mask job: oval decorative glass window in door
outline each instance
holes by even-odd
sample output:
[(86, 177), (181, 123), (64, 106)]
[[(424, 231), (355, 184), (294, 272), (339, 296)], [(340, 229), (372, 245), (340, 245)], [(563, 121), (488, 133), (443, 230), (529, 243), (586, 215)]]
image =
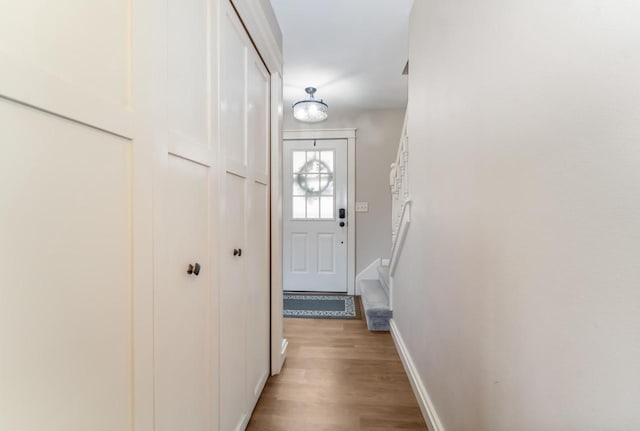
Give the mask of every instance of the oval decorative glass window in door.
[(293, 151), (293, 158), (293, 217), (297, 219), (334, 219), (334, 150), (327, 151)]

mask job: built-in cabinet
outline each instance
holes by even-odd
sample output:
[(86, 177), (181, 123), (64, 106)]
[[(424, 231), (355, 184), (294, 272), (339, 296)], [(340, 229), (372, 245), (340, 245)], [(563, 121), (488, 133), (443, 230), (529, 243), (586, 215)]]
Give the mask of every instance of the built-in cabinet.
[(221, 324), (220, 341), (220, 363), (221, 429), (236, 430), (245, 426), (260, 394), (269, 373), (269, 148), (270, 96), (269, 74), (234, 11), (228, 7), (223, 10), (220, 35), (221, 54), (220, 77), (220, 139), (223, 170), (221, 181), (221, 250), (220, 317)]
[(269, 117), (270, 84), (268, 72), (232, 8), (224, 8), (220, 31), (221, 62), (220, 72), (220, 121), (220, 139), (223, 170), (221, 181), (220, 217), (222, 229), (220, 301), (225, 306), (220, 309), (220, 421), (222, 429), (236, 430), (245, 426), (269, 373)]
[(68, 0), (48, 4), (27, 0), (13, 4), (0, 18), (0, 208), (0, 429), (25, 430), (235, 431), (245, 427), (270, 372), (271, 180), (272, 104), (278, 105), (281, 95), (271, 93), (272, 77), (246, 30), (259, 29), (252, 39), (275, 45), (258, 2), (239, 0), (236, 5), (252, 17), (243, 24), (230, 0), (134, 0), (127, 2), (97, 0), (84, 4)]
[[(159, 168), (157, 201), (161, 203), (158, 217), (155, 308), (155, 412), (157, 430), (209, 430), (213, 422), (222, 430), (237, 430), (245, 427), (269, 374), (270, 247), (269, 230), (270, 75), (235, 11), (229, 1), (220, 1), (219, 11), (206, 20), (208, 10), (202, 0), (169, 0), (167, 18), (167, 144)], [(217, 394), (219, 405), (212, 412), (213, 393)]]

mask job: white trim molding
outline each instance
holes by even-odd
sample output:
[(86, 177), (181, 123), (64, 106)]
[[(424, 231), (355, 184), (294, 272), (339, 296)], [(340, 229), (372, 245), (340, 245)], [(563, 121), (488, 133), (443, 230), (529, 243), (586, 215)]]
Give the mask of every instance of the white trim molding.
[(267, 10), (264, 5), (268, 5), (271, 3), (252, 0), (230, 0), (239, 15), (260, 55), (265, 63), (271, 74), (278, 72), (282, 74), (283, 55), (282, 50), (282, 35), (273, 11), (270, 7)]
[(345, 128), (341, 129), (288, 129), (283, 131), (285, 141), (286, 140), (298, 140), (321, 139), (355, 139), (357, 129), (353, 128)]
[(446, 431), (438, 416), (434, 405), (420, 376), (408, 350), (393, 318), (390, 321), (390, 331), (396, 347), (419, 405), (421, 411), (427, 425), (429, 431)]
[(282, 343), (280, 351), (281, 366), (281, 368), (284, 363), (286, 359), (288, 346), (288, 340), (286, 339), (282, 339)]
[(283, 250), (282, 235), (283, 230), (282, 207), (282, 136), (283, 108), (282, 95), (283, 81), (279, 71), (271, 74), (271, 213), (271, 375), (280, 374), (286, 355), (287, 340), (283, 338), (283, 261), (282, 254)]
[(355, 162), (356, 128), (345, 128), (343, 129), (306, 129), (284, 130), (283, 135), (283, 140), (301, 140), (324, 139), (346, 139), (348, 146), (348, 154), (347, 215), (348, 235), (347, 292), (350, 296), (355, 294), (355, 248), (356, 244), (355, 239), (356, 224), (355, 201)]

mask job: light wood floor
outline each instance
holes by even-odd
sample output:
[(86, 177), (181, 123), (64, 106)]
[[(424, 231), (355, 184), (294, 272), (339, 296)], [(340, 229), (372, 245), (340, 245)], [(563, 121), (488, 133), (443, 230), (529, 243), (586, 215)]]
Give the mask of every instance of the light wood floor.
[(284, 331), (289, 343), (287, 360), (281, 374), (269, 380), (259, 401), (247, 430), (339, 431), (345, 430), (427, 430), (406, 375), (389, 333), (374, 333), (367, 331), (365, 320), (289, 319), (285, 319)]

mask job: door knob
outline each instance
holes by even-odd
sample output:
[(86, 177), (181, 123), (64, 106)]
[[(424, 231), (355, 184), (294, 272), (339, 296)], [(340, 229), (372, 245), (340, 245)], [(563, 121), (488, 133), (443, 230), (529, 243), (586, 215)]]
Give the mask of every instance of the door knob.
[(189, 275), (193, 274), (197, 276), (199, 275), (201, 269), (201, 265), (197, 262), (196, 261), (195, 266), (193, 264), (189, 264), (187, 272)]
[(340, 227), (344, 227), (345, 226), (345, 222), (341, 221), (339, 224)]
[(234, 249), (233, 254), (234, 256), (238, 256), (238, 257), (242, 256), (242, 249)]

